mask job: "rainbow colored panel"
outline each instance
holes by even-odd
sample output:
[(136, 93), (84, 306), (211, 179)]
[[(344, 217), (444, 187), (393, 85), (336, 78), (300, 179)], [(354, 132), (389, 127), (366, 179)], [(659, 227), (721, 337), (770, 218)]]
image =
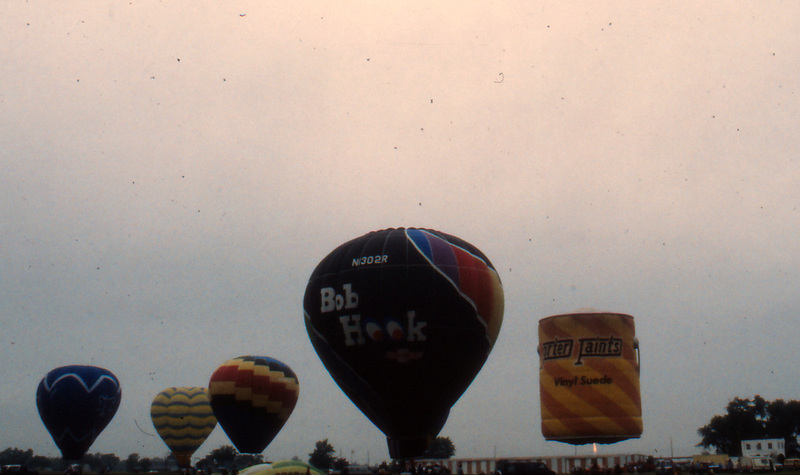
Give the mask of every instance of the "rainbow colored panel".
[(502, 285), (495, 269), (490, 266), (480, 257), (425, 230), (410, 228), (405, 233), (414, 245), (437, 270), (449, 280), (452, 284), (475, 308), (479, 318), (487, 325), (487, 335), (493, 344), (497, 337), (502, 321), (504, 303)]

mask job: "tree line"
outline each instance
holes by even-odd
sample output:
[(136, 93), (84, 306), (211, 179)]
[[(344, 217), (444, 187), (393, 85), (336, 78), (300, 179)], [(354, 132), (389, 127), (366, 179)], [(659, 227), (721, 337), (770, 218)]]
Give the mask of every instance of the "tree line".
[[(32, 449), (7, 448), (0, 453), (0, 465), (20, 465), (34, 470), (47, 471), (65, 471), (69, 464), (78, 463), (82, 466), (87, 466), (93, 472), (111, 471), (140, 472), (147, 472), (152, 470), (167, 471), (173, 469), (178, 465), (172, 455), (165, 458), (154, 458), (142, 457), (137, 453), (130, 454), (123, 460), (115, 454), (93, 453), (87, 453), (78, 461), (66, 461), (59, 457), (50, 457), (34, 454)], [(213, 450), (196, 464), (198, 468), (208, 468), (215, 469), (219, 467), (229, 468), (250, 466), (264, 462), (263, 455), (239, 454), (233, 446), (224, 446)]]
[[(328, 438), (320, 441), (316, 442), (314, 450), (309, 455), (308, 463), (315, 467), (324, 470), (337, 470), (341, 471), (351, 464), (345, 457), (337, 457), (333, 445), (328, 442)], [(422, 457), (432, 459), (446, 459), (452, 457), (455, 453), (455, 446), (449, 437), (440, 437), (435, 438)]]
[(782, 438), (785, 442), (786, 457), (800, 456), (800, 446), (797, 439), (800, 434), (800, 401), (779, 399), (769, 402), (757, 394), (753, 399), (736, 397), (728, 403), (725, 414), (713, 416), (708, 424), (698, 429), (698, 433), (701, 437), (700, 447), (716, 449), (716, 453), (722, 453), (732, 456), (742, 456), (741, 441), (746, 440), (772, 438)]
[[(81, 465), (87, 465), (93, 471), (101, 471), (105, 469), (113, 469), (124, 468), (124, 470), (132, 472), (145, 471), (165, 465), (164, 459), (141, 458), (138, 454), (132, 453), (123, 462), (116, 454), (86, 453), (80, 461)], [(0, 453), (0, 465), (19, 465), (38, 470), (45, 470), (60, 471), (65, 470), (71, 462), (66, 461), (59, 457), (50, 457), (39, 455), (35, 455), (32, 449), (23, 450), (18, 448), (7, 448)]]
[[(165, 471), (175, 466), (174, 459), (171, 455), (166, 458), (153, 458), (141, 457), (136, 453), (129, 454), (124, 461), (114, 454), (86, 453), (79, 463), (88, 466), (90, 470), (96, 472), (122, 470), (129, 472), (147, 472), (151, 470)], [(210, 468), (213, 470), (219, 468), (229, 469), (246, 467), (264, 462), (262, 454), (240, 454), (233, 446), (225, 445), (211, 451), (195, 465), (200, 469)], [(20, 465), (36, 470), (43, 470), (64, 471), (70, 462), (65, 461), (60, 457), (48, 457), (34, 454), (32, 449), (7, 448), (0, 453), (0, 465)], [(335, 448), (325, 439), (316, 443), (313, 451), (308, 454), (308, 463), (323, 470), (341, 470), (350, 465), (350, 461), (343, 457), (337, 457)], [(437, 437), (424, 455), (427, 458), (443, 459), (452, 457), (455, 453), (455, 448), (449, 437)]]

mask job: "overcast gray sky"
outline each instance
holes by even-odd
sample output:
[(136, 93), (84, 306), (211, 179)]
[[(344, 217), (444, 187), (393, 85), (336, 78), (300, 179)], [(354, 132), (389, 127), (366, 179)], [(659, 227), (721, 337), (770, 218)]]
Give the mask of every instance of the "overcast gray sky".
[[(284, 429), (263, 454), (269, 459), (306, 457), (318, 439), (328, 438), (341, 456), (365, 463), (389, 459), (384, 436), (358, 411), (328, 376), (305, 334), (301, 302), (306, 283), (316, 263), (340, 243), (373, 230), (399, 226), (431, 227), (471, 241), (493, 261), (505, 286), (506, 312), (499, 339), (482, 372), (454, 407), (441, 434), (452, 438), (460, 457), (573, 454), (572, 446), (543, 440), (540, 423), (536, 345), (538, 319), (587, 307), (633, 314), (642, 348), (643, 438), (599, 448), (600, 453), (638, 452), (683, 455), (698, 453), (696, 431), (735, 396), (800, 399), (797, 365), (800, 297), (800, 133), (800, 35), (794, 2), (512, 1), (479, 2), (49, 1), (6, 2), (0, 20), (0, 283), (0, 448), (18, 447), (49, 455), (58, 454), (34, 406), (36, 385), (51, 368), (66, 364), (96, 364), (112, 370), (122, 382), (123, 399), (118, 414), (89, 451), (162, 457), (168, 451), (151, 426), (148, 407), (158, 391), (171, 386), (205, 386), (216, 365), (241, 354), (269, 355), (287, 363), (300, 377), (300, 400)], [(219, 426), (197, 455), (229, 442)]]

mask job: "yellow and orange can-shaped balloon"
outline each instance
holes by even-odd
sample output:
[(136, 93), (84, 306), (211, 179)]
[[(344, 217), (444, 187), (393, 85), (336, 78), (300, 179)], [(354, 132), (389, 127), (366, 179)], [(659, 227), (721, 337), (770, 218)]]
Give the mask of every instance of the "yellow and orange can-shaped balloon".
[(638, 342), (636, 338), (633, 316), (617, 313), (592, 312), (551, 316), (540, 320), (538, 329), (539, 337), (540, 385), (542, 432), (546, 440), (553, 440), (577, 445), (591, 443), (611, 443), (640, 436), (643, 431), (639, 376), (640, 371)]

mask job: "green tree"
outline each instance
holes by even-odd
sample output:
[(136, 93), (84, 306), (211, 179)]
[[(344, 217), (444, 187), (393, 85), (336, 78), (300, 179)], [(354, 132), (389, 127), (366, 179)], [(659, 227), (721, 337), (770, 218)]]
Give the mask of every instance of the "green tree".
[(34, 455), (29, 461), (29, 468), (36, 470), (47, 470), (52, 468), (53, 464), (52, 460), (48, 457), (39, 455)]
[(718, 453), (723, 453), (732, 456), (741, 456), (741, 441), (750, 439), (771, 438), (783, 437), (786, 441), (787, 448), (791, 447), (796, 451), (797, 443), (795, 438), (800, 428), (800, 420), (794, 419), (800, 416), (800, 404), (793, 400), (786, 404), (781, 400), (769, 403), (760, 396), (756, 395), (753, 399), (744, 399), (736, 397), (728, 403), (725, 415), (714, 415), (708, 424), (698, 429), (698, 433), (701, 437), (701, 442), (697, 445), (705, 448), (714, 447)]
[(455, 448), (453, 443), (449, 437), (436, 437), (422, 457), (434, 459), (447, 459), (452, 457), (455, 453)]
[(309, 456), (308, 463), (322, 470), (329, 470), (334, 467), (334, 460), (335, 448), (328, 442), (328, 438), (323, 440), (316, 442), (314, 451), (308, 454)]
[(768, 416), (767, 427), (767, 431), (771, 437), (779, 437), (785, 439), (786, 455), (796, 455), (800, 454), (800, 447), (798, 444), (798, 436), (800, 436), (800, 401), (791, 400), (787, 402), (779, 399), (768, 404), (767, 409)]
[(264, 463), (263, 454), (237, 454), (234, 460), (234, 463), (237, 468), (242, 468)]
[(111, 470), (116, 468), (120, 461), (120, 460), (115, 454), (106, 454), (97, 453), (93, 454), (85, 454), (81, 462), (84, 464), (89, 465), (92, 471), (101, 471), (105, 468)]
[(124, 463), (125, 469), (128, 472), (135, 472), (139, 470), (139, 461), (140, 457), (138, 453), (131, 453), (126, 459)]
[(27, 465), (30, 460), (33, 456), (32, 448), (25, 451), (18, 448), (8, 448), (0, 452), (0, 465)]
[(200, 461), (196, 464), (201, 467), (211, 467), (212, 469), (216, 467), (231, 468), (235, 467), (239, 458), (242, 457), (234, 447), (229, 445), (225, 445), (213, 450)]
[(334, 469), (340, 471), (340, 472), (347, 468), (350, 464), (350, 463), (346, 458), (342, 457), (335, 457), (332, 464)]
[(220, 464), (229, 464), (233, 462), (238, 454), (238, 452), (233, 446), (225, 445), (211, 451), (209, 455)]

